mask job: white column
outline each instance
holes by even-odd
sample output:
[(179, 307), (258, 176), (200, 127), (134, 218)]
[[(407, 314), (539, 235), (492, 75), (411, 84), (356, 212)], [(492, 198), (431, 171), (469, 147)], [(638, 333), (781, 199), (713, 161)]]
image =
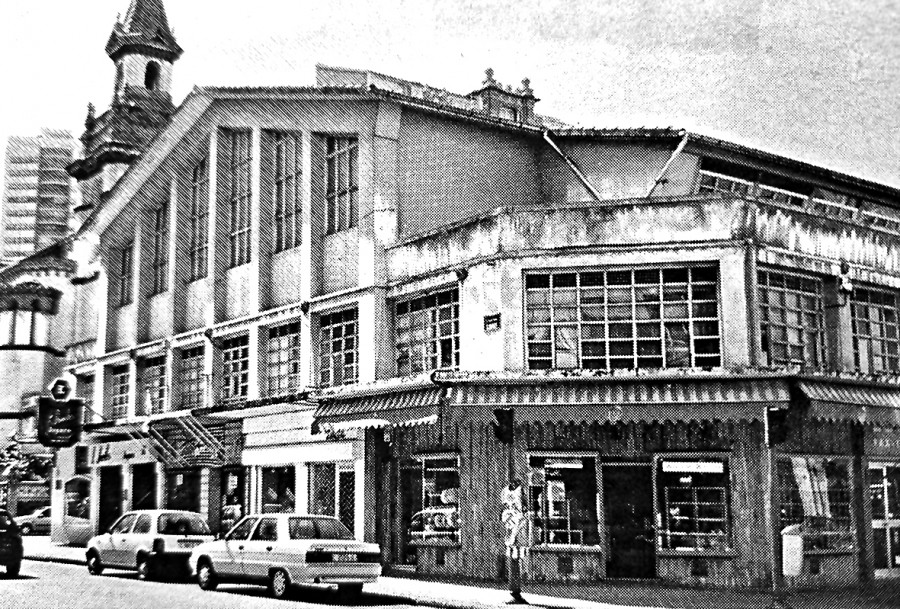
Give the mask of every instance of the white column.
[(127, 462), (122, 464), (122, 487), (123, 491), (122, 504), (122, 511), (124, 512), (132, 509), (133, 490), (133, 465)]
[(210, 491), (210, 468), (206, 467), (202, 467), (200, 473), (200, 512), (204, 519), (208, 521), (209, 517)]
[(268, 251), (263, 251), (261, 244), (268, 241), (263, 239), (261, 223), (261, 202), (260, 193), (261, 181), (260, 177), (261, 167), (261, 150), (262, 130), (258, 127), (254, 127), (251, 132), (251, 161), (250, 184), (250, 267), (248, 280), (249, 286), (249, 312), (254, 313), (260, 311), (262, 306), (261, 281), (261, 270), (263, 265), (271, 264), (271, 259)]
[(209, 287), (209, 295), (210, 301), (206, 309), (206, 327), (212, 327), (215, 322), (216, 308), (218, 304), (215, 300), (217, 294), (216, 290), (217, 250), (217, 236), (218, 210), (217, 206), (218, 174), (218, 127), (213, 125), (211, 129), (207, 167), (209, 175), (208, 184), (208, 221), (207, 280)]
[(164, 464), (160, 462), (155, 462), (156, 484), (156, 504), (157, 508), (164, 508), (166, 504), (165, 497), (165, 471)]
[(309, 468), (307, 463), (302, 462), (295, 464), (296, 483), (295, 490), (295, 495), (297, 499), (297, 512), (307, 514), (309, 510)]

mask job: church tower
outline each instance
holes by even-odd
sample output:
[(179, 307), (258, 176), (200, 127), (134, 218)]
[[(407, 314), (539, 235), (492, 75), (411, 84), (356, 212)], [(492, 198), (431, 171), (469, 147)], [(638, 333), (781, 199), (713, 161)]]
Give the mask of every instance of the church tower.
[(106, 52), (115, 65), (115, 76), (110, 109), (96, 117), (93, 105), (89, 104), (84, 133), (81, 137), (83, 147), (82, 156), (68, 167), (68, 172), (80, 182), (83, 202), (76, 210), (80, 222), (90, 211), (101, 203), (131, 162), (139, 156), (159, 131), (166, 126), (175, 110), (170, 93), (173, 67), (183, 52), (170, 29), (162, 0), (132, 0), (124, 19), (116, 23), (106, 45)]

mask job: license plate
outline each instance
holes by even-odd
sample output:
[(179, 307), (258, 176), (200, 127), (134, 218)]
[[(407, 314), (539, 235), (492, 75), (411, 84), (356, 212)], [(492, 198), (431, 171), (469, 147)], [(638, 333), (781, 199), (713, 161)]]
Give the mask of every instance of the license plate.
[(179, 540), (178, 543), (179, 547), (194, 547), (200, 544), (202, 542), (199, 540)]
[(357, 554), (333, 554), (333, 562), (357, 562)]

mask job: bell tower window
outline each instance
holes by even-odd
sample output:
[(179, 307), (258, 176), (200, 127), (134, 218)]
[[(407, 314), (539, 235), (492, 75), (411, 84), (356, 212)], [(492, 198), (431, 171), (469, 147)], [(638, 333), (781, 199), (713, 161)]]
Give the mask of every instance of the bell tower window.
[(115, 89), (116, 94), (118, 94), (122, 91), (123, 85), (124, 75), (124, 71), (122, 63), (118, 62), (116, 64)]
[(158, 90), (160, 78), (160, 67), (158, 63), (153, 60), (146, 65), (145, 80), (145, 88), (151, 91)]

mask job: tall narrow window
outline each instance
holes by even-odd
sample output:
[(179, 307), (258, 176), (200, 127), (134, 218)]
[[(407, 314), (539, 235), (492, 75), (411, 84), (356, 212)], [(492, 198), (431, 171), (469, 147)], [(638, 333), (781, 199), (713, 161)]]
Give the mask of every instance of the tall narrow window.
[(129, 386), (130, 376), (129, 365), (123, 365), (115, 366), (110, 369), (110, 380), (111, 384), (110, 397), (110, 418), (115, 419), (125, 418), (128, 412), (129, 398)]
[(222, 380), (222, 399), (228, 402), (240, 402), (246, 399), (248, 390), (249, 374), (249, 340), (247, 336), (242, 336), (226, 340), (222, 344), (223, 375)]
[(93, 375), (79, 375), (77, 378), (77, 392), (80, 399), (84, 400), (83, 413), (83, 424), (90, 424), (94, 422), (94, 393), (95, 387)]
[(229, 224), (229, 266), (234, 267), (249, 263), (251, 254), (250, 249), (251, 233), (250, 212), (251, 198), (251, 175), (252, 171), (251, 154), (251, 133), (247, 131), (228, 131), (229, 161), (227, 177)]
[(191, 175), (190, 198), (190, 215), (189, 219), (190, 231), (189, 255), (190, 261), (190, 280), (194, 281), (207, 276), (209, 201), (209, 177), (207, 160), (203, 159), (193, 167)]
[(200, 346), (188, 348), (181, 350), (181, 363), (179, 375), (179, 383), (181, 403), (181, 409), (189, 409), (203, 406), (203, 399), (206, 385), (204, 374), (204, 347)]
[(167, 287), (168, 263), (168, 204), (162, 204), (154, 210), (153, 255), (151, 266), (153, 277), (152, 294), (155, 295), (166, 291)]
[(395, 305), (395, 318), (397, 374), (402, 376), (440, 368), (457, 368), (459, 364), (459, 313), (458, 290), (453, 289), (400, 302)]
[(858, 287), (851, 294), (852, 308), (852, 319), (855, 362), (858, 370), (869, 373), (897, 372), (900, 367), (900, 321), (898, 317), (898, 294), (892, 291)]
[(294, 322), (270, 329), (267, 346), (267, 370), (268, 396), (278, 396), (297, 391), (301, 388), (300, 367), (300, 322)]
[(324, 315), (320, 317), (320, 382), (322, 386), (333, 386), (357, 382), (357, 363), (357, 337), (358, 329), (356, 308)]
[(127, 244), (119, 250), (119, 271), (117, 284), (119, 305), (123, 306), (131, 304), (133, 300), (133, 258), (134, 244), (132, 242)]
[(278, 252), (297, 247), (301, 242), (302, 215), (301, 210), (301, 135), (296, 133), (277, 132), (272, 134), (273, 158), (273, 187), (275, 234), (274, 250)]
[(625, 368), (715, 367), (721, 365), (721, 358), (718, 304), (718, 269), (714, 266), (698, 266), (578, 272), (531, 273), (525, 276), (526, 295), (528, 364), (531, 369), (567, 368), (606, 369)]
[(326, 233), (331, 234), (356, 226), (358, 222), (358, 141), (356, 137), (326, 137)]
[(166, 393), (166, 360), (164, 356), (160, 356), (146, 359), (144, 367), (144, 389), (145, 393), (143, 403), (143, 408), (144, 412), (139, 414), (159, 414), (165, 411)]
[(758, 274), (758, 289), (761, 319), (761, 349), (766, 358), (766, 365), (796, 365), (821, 368), (825, 362), (825, 331), (823, 289), (822, 279), (811, 276), (762, 269)]

